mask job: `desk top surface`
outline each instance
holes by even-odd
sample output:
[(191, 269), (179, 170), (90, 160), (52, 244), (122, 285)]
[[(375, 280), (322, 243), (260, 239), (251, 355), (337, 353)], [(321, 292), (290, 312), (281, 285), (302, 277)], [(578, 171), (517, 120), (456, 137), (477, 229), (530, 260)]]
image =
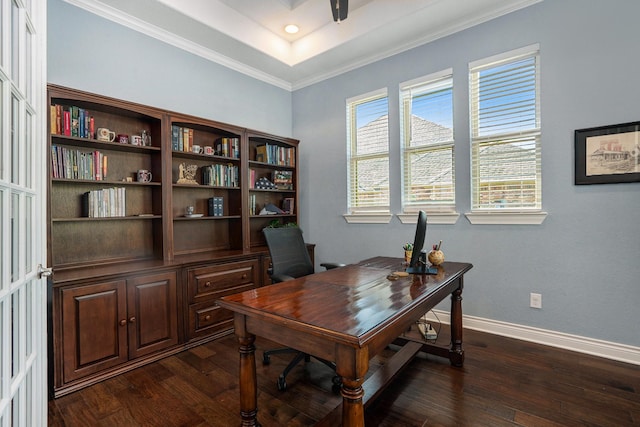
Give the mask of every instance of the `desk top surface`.
[(421, 310), (428, 311), (452, 291), (452, 287), (463, 274), (473, 267), (469, 263), (446, 262), (440, 267), (437, 275), (411, 275), (393, 280), (386, 278), (391, 272), (403, 270), (402, 260), (393, 258), (377, 257), (356, 264), (317, 273), (307, 276), (223, 297), (217, 304), (233, 311), (272, 322), (286, 324), (289, 328), (294, 324), (300, 328), (307, 328), (311, 333), (328, 334), (350, 340), (355, 340), (361, 344), (378, 330), (409, 311)]

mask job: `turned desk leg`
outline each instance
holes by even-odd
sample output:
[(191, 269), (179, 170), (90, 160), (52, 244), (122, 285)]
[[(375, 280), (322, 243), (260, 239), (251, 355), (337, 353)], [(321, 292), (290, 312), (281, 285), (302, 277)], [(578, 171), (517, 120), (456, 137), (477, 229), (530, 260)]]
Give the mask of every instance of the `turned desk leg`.
[(462, 347), (462, 338), (463, 334), (462, 323), (462, 301), (463, 279), (462, 276), (459, 280), (459, 286), (451, 295), (451, 345), (449, 353), (450, 363), (455, 366), (462, 367), (464, 362), (464, 351)]
[(341, 393), (343, 397), (342, 422), (342, 426), (364, 427), (364, 410), (363, 403), (364, 391), (362, 387), (362, 380), (356, 381), (343, 378)]
[(336, 372), (342, 379), (341, 394), (343, 398), (342, 409), (342, 426), (347, 427), (364, 427), (364, 405), (363, 401), (364, 395), (363, 382), (369, 366), (368, 348), (364, 348), (360, 349), (351, 347), (338, 345), (336, 348)]
[(235, 314), (235, 330), (240, 345), (239, 350), (239, 379), (241, 422), (241, 427), (260, 427), (257, 417), (257, 383), (255, 359), (255, 335), (248, 333), (244, 327), (246, 318), (243, 315)]

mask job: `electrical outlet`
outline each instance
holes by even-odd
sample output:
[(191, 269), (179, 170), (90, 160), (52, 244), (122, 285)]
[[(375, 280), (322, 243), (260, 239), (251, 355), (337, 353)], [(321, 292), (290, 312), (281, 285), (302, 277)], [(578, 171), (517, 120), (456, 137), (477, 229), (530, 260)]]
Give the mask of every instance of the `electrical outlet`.
[(530, 307), (532, 308), (541, 309), (542, 307), (542, 298), (541, 294), (537, 293), (530, 293)]

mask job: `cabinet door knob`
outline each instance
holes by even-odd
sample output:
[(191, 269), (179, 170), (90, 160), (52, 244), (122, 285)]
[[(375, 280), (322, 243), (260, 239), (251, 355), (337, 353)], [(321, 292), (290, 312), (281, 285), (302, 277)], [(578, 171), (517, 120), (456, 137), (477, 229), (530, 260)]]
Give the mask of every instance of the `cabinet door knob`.
[(135, 316), (132, 316), (129, 320), (130, 323), (135, 323), (136, 319)]
[(212, 282), (208, 281), (205, 283), (205, 287), (211, 287), (211, 283)]
[(125, 326), (127, 324), (127, 320), (125, 319), (123, 319), (119, 321), (120, 326)]

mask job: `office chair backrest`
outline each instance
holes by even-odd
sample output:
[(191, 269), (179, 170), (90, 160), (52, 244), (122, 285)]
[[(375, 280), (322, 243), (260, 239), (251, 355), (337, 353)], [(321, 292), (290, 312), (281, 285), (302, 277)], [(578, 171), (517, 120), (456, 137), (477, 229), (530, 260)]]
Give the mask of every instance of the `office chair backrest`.
[(301, 229), (297, 227), (286, 227), (282, 228), (265, 228), (263, 231), (270, 253), (272, 265), (272, 275), (284, 275), (296, 278), (314, 273), (314, 267), (310, 258), (303, 238)]

